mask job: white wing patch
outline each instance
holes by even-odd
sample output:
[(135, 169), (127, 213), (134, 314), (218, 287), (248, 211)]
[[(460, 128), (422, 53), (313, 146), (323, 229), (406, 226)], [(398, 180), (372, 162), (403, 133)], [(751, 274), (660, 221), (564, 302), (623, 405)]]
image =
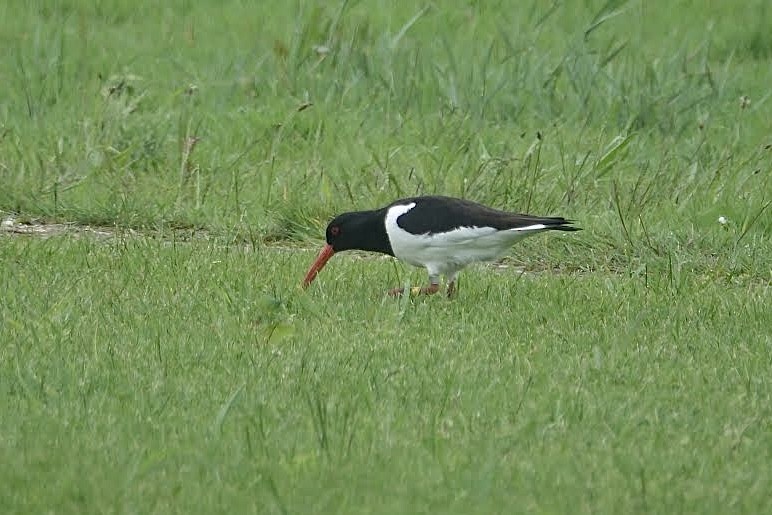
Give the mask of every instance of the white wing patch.
[(548, 229), (543, 223), (501, 231), (491, 227), (463, 227), (442, 233), (415, 235), (399, 227), (397, 219), (415, 207), (416, 203), (412, 202), (408, 204), (392, 206), (387, 212), (385, 220), (385, 227), (395, 256), (415, 266), (426, 267), (430, 275), (445, 274), (450, 276), (471, 262), (494, 260), (505, 253), (513, 244), (529, 235)]
[(543, 224), (535, 224), (533, 225), (516, 228), (511, 229), (509, 230), (516, 231), (524, 232), (537, 231), (547, 229), (547, 226)]

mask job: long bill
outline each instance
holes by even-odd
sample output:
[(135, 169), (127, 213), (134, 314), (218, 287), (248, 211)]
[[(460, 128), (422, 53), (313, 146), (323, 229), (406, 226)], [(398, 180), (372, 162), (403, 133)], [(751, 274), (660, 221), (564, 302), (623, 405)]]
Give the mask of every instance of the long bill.
[(330, 258), (334, 255), (334, 249), (330, 244), (326, 244), (320, 252), (308, 271), (303, 282), (303, 288), (307, 288), (316, 277), (317, 275), (325, 265)]

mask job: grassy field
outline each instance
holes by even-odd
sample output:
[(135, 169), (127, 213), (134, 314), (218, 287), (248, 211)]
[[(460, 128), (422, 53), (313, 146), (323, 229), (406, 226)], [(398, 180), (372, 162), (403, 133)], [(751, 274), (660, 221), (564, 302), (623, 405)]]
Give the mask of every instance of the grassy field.
[[(772, 362), (772, 6), (767, 2), (620, 1), (423, 3), (402, 1), (287, 2), (106, 0), (99, 2), (8, 0), (0, 4), (0, 490), (0, 513), (772, 513)], [(458, 298), (386, 298), (388, 288), (425, 282), (425, 272), (386, 259), (353, 253), (336, 256), (307, 292), (298, 287), (332, 215), (422, 193), (463, 196), (503, 208), (576, 219), (584, 232), (528, 239), (498, 266), (476, 266), (462, 273)]]

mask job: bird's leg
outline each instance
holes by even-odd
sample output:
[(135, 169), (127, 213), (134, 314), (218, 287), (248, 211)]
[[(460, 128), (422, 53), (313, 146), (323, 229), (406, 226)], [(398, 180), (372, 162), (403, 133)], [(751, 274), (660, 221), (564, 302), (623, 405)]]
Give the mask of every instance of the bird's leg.
[[(429, 286), (421, 287), (418, 286), (412, 287), (409, 290), (410, 295), (414, 296), (421, 295), (430, 295), (438, 292), (440, 288), (438, 284), (430, 284)], [(404, 288), (393, 288), (387, 292), (389, 296), (398, 297), (404, 294)]]
[(432, 283), (429, 285), (430, 286), (417, 288), (418, 290), (418, 294), (430, 295), (438, 292), (440, 288), (439, 283)]
[[(438, 277), (430, 277), (430, 282), (429, 286), (424, 287), (420, 287), (416, 286), (409, 289), (410, 296), (425, 295), (430, 295), (438, 292), (440, 288), (439, 279)], [(404, 292), (404, 288), (395, 288), (388, 291), (388, 295), (396, 297), (401, 296)]]
[(454, 274), (450, 276), (449, 275), (448, 280), (447, 289), (446, 294), (448, 298), (452, 298), (456, 294), (457, 290), (457, 279), (456, 274)]
[(429, 286), (426, 287), (414, 288), (410, 292), (416, 291), (415, 295), (416, 294), (430, 295), (438, 292), (440, 288), (440, 281), (439, 276), (434, 274), (430, 273), (429, 278)]

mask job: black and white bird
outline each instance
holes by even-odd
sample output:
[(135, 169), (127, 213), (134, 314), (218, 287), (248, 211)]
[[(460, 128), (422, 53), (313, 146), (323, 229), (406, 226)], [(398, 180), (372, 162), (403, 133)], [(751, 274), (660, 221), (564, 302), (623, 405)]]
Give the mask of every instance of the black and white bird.
[[(418, 293), (433, 294), (440, 290), (440, 276), (446, 276), (448, 296), (454, 294), (458, 272), (472, 262), (495, 260), (505, 254), (513, 244), (530, 235), (550, 230), (575, 231), (580, 229), (571, 225), (573, 221), (560, 217), (544, 217), (506, 212), (488, 207), (472, 201), (442, 196), (423, 196), (398, 200), (380, 209), (344, 213), (335, 217), (326, 228), (326, 243), (306, 275), (302, 286), (307, 287), (336, 252), (354, 249), (381, 253), (393, 256), (414, 266), (426, 268), (429, 276), (429, 286), (414, 290)], [(404, 289), (396, 288), (388, 292), (392, 295), (401, 295)]]

